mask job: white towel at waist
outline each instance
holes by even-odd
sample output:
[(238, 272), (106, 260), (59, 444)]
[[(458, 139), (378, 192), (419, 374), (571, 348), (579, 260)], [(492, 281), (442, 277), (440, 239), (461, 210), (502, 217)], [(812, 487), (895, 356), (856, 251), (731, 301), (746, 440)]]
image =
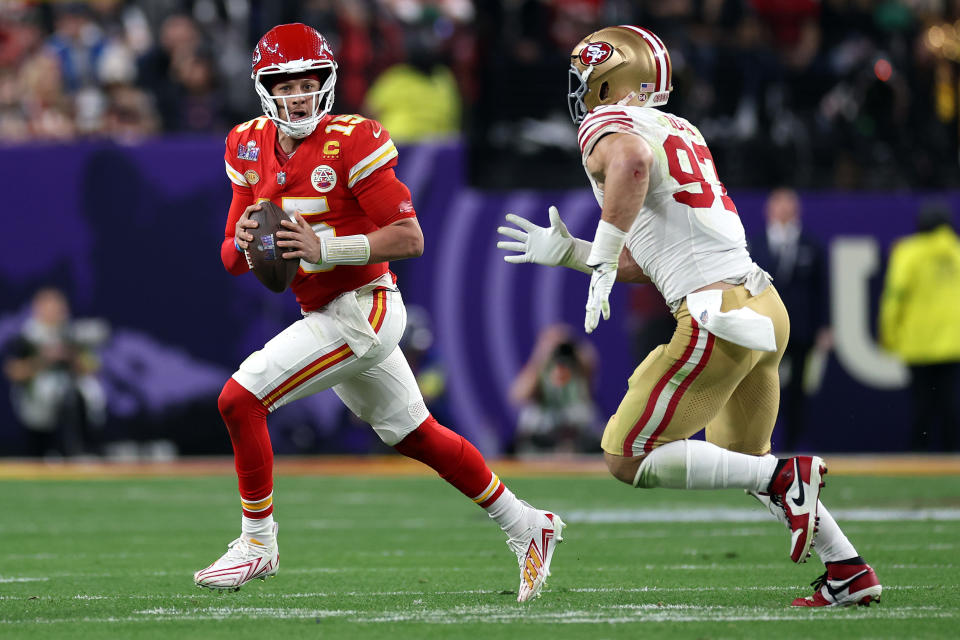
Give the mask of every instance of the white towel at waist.
[(726, 312), (721, 311), (723, 290), (713, 289), (690, 294), (686, 298), (687, 306), (692, 318), (696, 319), (698, 323), (716, 336), (750, 349), (762, 351), (777, 351), (774, 327), (772, 320), (746, 307)]
[(336, 319), (338, 327), (344, 339), (357, 358), (362, 358), (367, 352), (381, 344), (380, 340), (359, 304), (358, 295), (369, 291), (368, 286), (342, 294), (329, 303), (328, 307)]

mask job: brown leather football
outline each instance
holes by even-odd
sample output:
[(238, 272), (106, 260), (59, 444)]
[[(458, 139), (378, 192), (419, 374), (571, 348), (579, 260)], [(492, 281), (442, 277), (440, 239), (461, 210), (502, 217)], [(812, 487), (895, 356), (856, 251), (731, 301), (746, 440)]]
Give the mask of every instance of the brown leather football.
[(247, 261), (256, 277), (270, 290), (278, 293), (286, 290), (296, 275), (300, 263), (300, 259), (285, 259), (281, 257), (283, 253), (290, 250), (277, 246), (276, 232), (282, 229), (281, 220), (290, 218), (281, 208), (269, 201), (263, 201), (259, 210), (251, 212), (250, 219), (258, 222), (259, 226), (249, 230), (254, 237), (246, 253)]

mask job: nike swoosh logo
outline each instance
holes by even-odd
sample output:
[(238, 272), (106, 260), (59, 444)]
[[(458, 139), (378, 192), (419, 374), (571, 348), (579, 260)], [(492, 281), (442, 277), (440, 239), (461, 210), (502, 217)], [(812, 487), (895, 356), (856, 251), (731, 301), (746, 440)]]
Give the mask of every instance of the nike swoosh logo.
[(868, 570), (862, 570), (862, 571), (847, 579), (841, 581), (827, 580), (825, 584), (830, 595), (836, 598), (837, 595), (849, 587), (851, 583), (860, 577), (866, 574)]
[(799, 507), (803, 506), (805, 499), (805, 494), (803, 486), (804, 484), (800, 475), (799, 462), (796, 458), (794, 461), (794, 466), (795, 482), (797, 482), (799, 495), (794, 501), (795, 506)]
[(378, 139), (383, 131), (382, 126), (374, 133), (373, 132), (373, 137)]

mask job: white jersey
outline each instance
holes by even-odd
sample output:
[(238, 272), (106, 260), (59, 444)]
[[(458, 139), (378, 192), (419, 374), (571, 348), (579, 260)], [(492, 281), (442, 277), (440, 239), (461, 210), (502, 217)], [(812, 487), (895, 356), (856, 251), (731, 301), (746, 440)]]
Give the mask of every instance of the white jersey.
[(655, 158), (651, 168), (648, 191), (643, 206), (627, 236), (626, 246), (637, 263), (661, 293), (673, 311), (687, 295), (706, 285), (723, 280), (740, 282), (757, 269), (747, 251), (744, 230), (735, 206), (719, 179), (709, 150), (700, 131), (685, 119), (651, 108), (631, 106), (602, 106), (593, 110), (581, 123), (578, 135), (583, 164), (599, 204), (603, 207), (603, 190), (587, 169), (587, 160), (597, 142), (607, 133), (629, 133), (641, 136), (653, 150)]

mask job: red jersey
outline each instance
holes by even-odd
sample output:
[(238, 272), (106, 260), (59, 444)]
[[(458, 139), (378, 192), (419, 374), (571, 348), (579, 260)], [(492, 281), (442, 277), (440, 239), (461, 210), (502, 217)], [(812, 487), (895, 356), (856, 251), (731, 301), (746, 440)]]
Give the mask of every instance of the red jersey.
[[(234, 198), (225, 232), (226, 237), (222, 253), (225, 265), (232, 274), (247, 271), (244, 257), (232, 247), (236, 223), (246, 206), (256, 201), (270, 200), (289, 213), (298, 211), (319, 235), (342, 236), (369, 233), (403, 218), (415, 216), (408, 191), (393, 175), (398, 153), (391, 139), (380, 123), (357, 115), (327, 115), (313, 133), (305, 138), (289, 158), (278, 147), (276, 125), (264, 115), (236, 126), (227, 136), (225, 158), (227, 175), (233, 184)], [(302, 260), (291, 287), (304, 311), (317, 310), (342, 293), (356, 289), (389, 272), (389, 262), (363, 265), (317, 265)], [(397, 196), (397, 188), (381, 189), (387, 183), (400, 186), (407, 197)], [(392, 202), (382, 203), (384, 193), (390, 193)]]

